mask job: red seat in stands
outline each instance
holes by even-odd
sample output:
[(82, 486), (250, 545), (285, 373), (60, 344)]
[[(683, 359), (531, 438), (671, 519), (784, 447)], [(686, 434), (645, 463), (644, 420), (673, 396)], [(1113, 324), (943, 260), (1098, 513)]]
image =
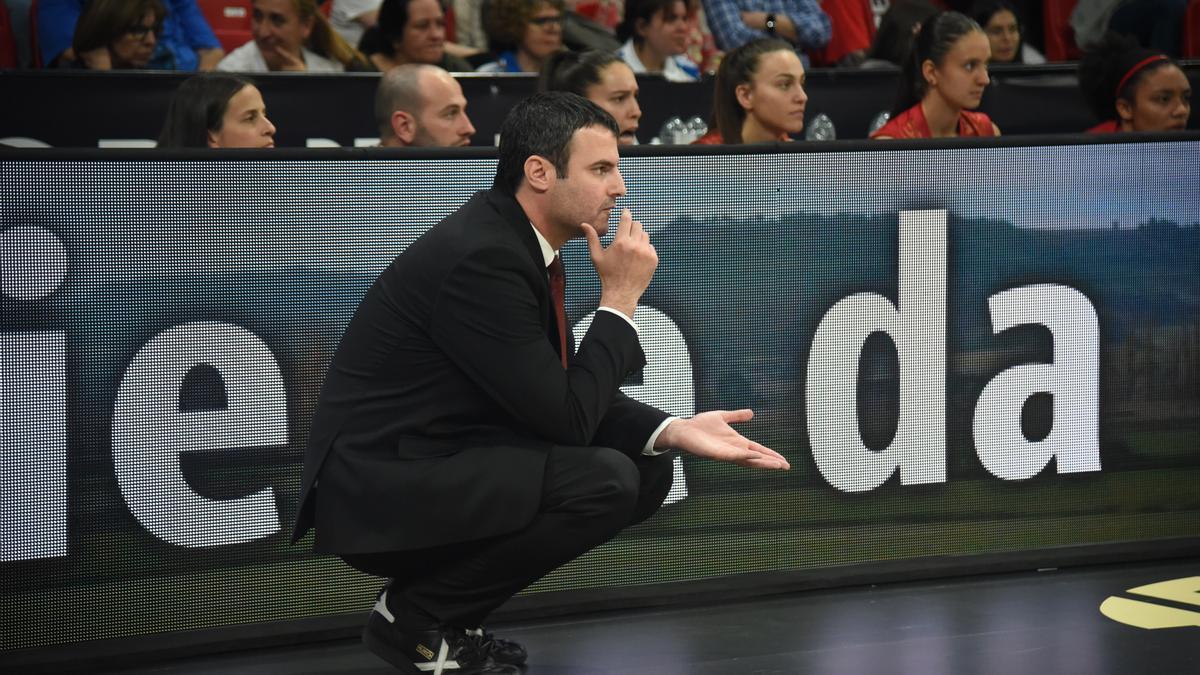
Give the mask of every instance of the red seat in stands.
[(1074, 32), (1070, 22), (1070, 17), (1076, 5), (1079, 0), (1045, 0), (1043, 5), (1044, 19), (1045, 55), (1048, 61), (1056, 61), (1077, 60), (1082, 55), (1075, 42)]
[(0, 68), (15, 68), (19, 65), (17, 48), (7, 4), (0, 1)]
[(1182, 54), (1184, 58), (1200, 58), (1200, 0), (1190, 0), (1184, 18)]
[(198, 0), (198, 5), (222, 46), (227, 53), (251, 40), (253, 36), (251, 24), (252, 8), (252, 0)]

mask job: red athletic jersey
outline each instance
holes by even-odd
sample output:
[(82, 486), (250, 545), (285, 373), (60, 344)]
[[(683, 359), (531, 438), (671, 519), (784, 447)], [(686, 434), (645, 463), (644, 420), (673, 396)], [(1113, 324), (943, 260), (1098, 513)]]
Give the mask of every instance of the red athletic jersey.
[(1092, 134), (1099, 134), (1116, 133), (1121, 131), (1119, 124), (1116, 120), (1110, 120), (1092, 127), (1086, 130), (1085, 133)]
[[(931, 138), (932, 134), (926, 120), (920, 102), (895, 117), (877, 131), (871, 134), (871, 138), (886, 136), (894, 138)], [(987, 114), (964, 110), (959, 115), (957, 131), (959, 136), (977, 136), (982, 137), (995, 135), (994, 125)]]

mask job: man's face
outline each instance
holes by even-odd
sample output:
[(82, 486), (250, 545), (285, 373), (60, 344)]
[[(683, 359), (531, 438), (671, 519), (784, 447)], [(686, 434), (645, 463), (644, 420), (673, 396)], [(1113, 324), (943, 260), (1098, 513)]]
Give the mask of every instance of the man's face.
[(415, 117), (416, 133), (411, 145), (440, 147), (461, 146), (468, 145), (475, 130), (466, 113), (467, 102), (460, 85), (453, 77), (443, 71), (422, 74), (420, 81), (422, 96), (422, 106)]
[(554, 221), (571, 238), (582, 235), (580, 224), (587, 222), (603, 237), (608, 228), (609, 215), (618, 198), (625, 194), (626, 188), (618, 167), (619, 158), (616, 138), (609, 129), (595, 125), (576, 130), (570, 142), (570, 155), (567, 166), (566, 177), (557, 176), (549, 193), (551, 214)]

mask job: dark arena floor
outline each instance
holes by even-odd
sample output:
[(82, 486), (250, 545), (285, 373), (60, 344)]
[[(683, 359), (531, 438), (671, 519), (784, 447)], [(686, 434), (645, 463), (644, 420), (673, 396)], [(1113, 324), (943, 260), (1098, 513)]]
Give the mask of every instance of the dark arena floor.
[[(812, 674), (848, 675), (1179, 674), (1200, 673), (1200, 558), (1145, 563), (1080, 567), (813, 591), (686, 608), (610, 612), (492, 625), (495, 634), (524, 643), (531, 656), (525, 675), (721, 675)], [(396, 672), (353, 639), (290, 647), (234, 652), (109, 671), (128, 675), (158, 673), (267, 675), (337, 673), (364, 675)]]

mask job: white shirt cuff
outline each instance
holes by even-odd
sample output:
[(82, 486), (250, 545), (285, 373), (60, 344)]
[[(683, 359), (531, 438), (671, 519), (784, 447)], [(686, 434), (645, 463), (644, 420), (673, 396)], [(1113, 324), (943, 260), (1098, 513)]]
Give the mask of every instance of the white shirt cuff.
[(604, 306), (600, 306), (597, 311), (605, 311), (613, 313), (623, 319), (640, 335), (640, 332), (635, 322), (623, 313), (613, 308)]
[(670, 450), (670, 448), (656, 449), (654, 446), (657, 439), (664, 429), (672, 422), (680, 418), (670, 416), (663, 421), (650, 436), (641, 453), (646, 456), (656, 456), (664, 453)]

